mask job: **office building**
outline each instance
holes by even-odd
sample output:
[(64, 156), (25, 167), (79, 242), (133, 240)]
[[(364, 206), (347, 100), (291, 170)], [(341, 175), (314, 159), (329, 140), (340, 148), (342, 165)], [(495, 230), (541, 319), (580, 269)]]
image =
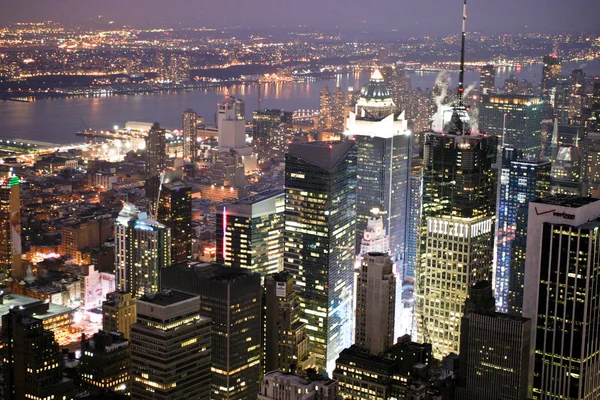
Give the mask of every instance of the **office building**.
[(7, 176), (0, 177), (0, 274), (6, 279), (14, 276), (17, 279), (23, 279), (25, 271), (22, 270), (21, 253), (22, 255), (21, 232), (20, 179), (14, 175), (10, 174)]
[[(369, 82), (363, 89), (354, 111), (349, 113), (346, 135), (355, 140), (357, 148), (357, 209), (356, 240), (357, 252), (369, 218), (373, 209), (378, 209), (384, 220), (385, 227), (390, 239), (390, 254), (401, 270), (405, 256), (408, 189), (410, 138), (407, 121), (404, 117), (404, 113), (397, 113), (390, 94), (380, 73), (377, 69), (372, 75)], [(402, 275), (402, 270), (398, 271)]]
[(596, 198), (600, 197), (600, 131), (589, 131), (586, 136), (581, 142), (582, 164), (582, 177), (584, 184), (583, 195), (588, 195)]
[(379, 354), (390, 348), (394, 341), (394, 325), (396, 301), (396, 278), (393, 271), (393, 262), (387, 253), (365, 253), (362, 263), (357, 272), (356, 315), (355, 344), (360, 347), (365, 348), (373, 354)]
[[(550, 192), (550, 175), (551, 163), (547, 161), (526, 160), (521, 151), (506, 146), (503, 150), (499, 188), (497, 218), (497, 234), (495, 284), (494, 283), (498, 311), (519, 315), (522, 304), (522, 293), (524, 266), (523, 260), (520, 255), (513, 259), (513, 252), (517, 251), (513, 246), (517, 236), (518, 227), (522, 230), (523, 225), (526, 230), (526, 216), (528, 208), (528, 202), (533, 199), (547, 196)], [(519, 224), (520, 218), (525, 224)]]
[(279, 400), (291, 398), (293, 396), (294, 400), (338, 400), (338, 381), (327, 378), (327, 376), (319, 375), (312, 371), (300, 374), (286, 373), (282, 371), (276, 370), (266, 373), (262, 381), (258, 400)]
[(432, 360), (430, 344), (420, 344), (410, 341), (410, 337), (407, 335), (400, 338), (398, 343), (383, 353), (375, 355), (355, 345), (343, 350), (336, 362), (336, 368), (333, 373), (333, 378), (339, 381), (339, 390), (341, 399), (363, 400), (424, 399), (428, 397), (411, 397), (410, 394), (415, 387), (431, 387), (431, 381), (430, 364)]
[(198, 115), (193, 110), (189, 109), (183, 112), (182, 117), (183, 143), (183, 157), (184, 159), (193, 161), (197, 155), (197, 133)]
[(597, 339), (596, 330), (600, 320), (599, 309), (596, 302), (600, 295), (599, 274), (600, 264), (598, 257), (600, 250), (600, 201), (594, 198), (563, 195), (556, 195), (530, 202), (527, 229), (527, 253), (525, 273), (523, 316), (532, 320), (532, 342), (536, 346), (529, 362), (534, 371), (533, 386), (533, 399), (567, 398), (572, 399), (596, 399), (600, 390), (597, 366), (600, 362), (600, 343)]
[(295, 287), (300, 297), (303, 310), (302, 321), (306, 323), (310, 338), (310, 352), (315, 354), (319, 371), (333, 371), (338, 353), (352, 343), (353, 317), (352, 302), (353, 297), (354, 271), (356, 204), (356, 147), (353, 141), (292, 143), (286, 156), (285, 175), (286, 206), (285, 215), (284, 269), (292, 274)]
[(249, 172), (257, 169), (257, 158), (252, 149), (246, 142), (245, 115), (245, 101), (228, 95), (224, 101), (218, 103), (217, 124), (218, 129), (219, 153), (230, 153), (234, 151), (239, 155), (244, 166), (244, 171)]
[(146, 166), (145, 170), (146, 174), (145, 189), (147, 201), (147, 206), (148, 212), (151, 216), (155, 216), (160, 187), (160, 175), (166, 170), (167, 164), (166, 137), (166, 130), (160, 127), (159, 123), (155, 123), (149, 131), (145, 139), (146, 153)]
[(554, 55), (548, 55), (543, 57), (543, 63), (542, 74), (541, 87), (542, 97), (546, 102), (550, 102), (554, 94), (553, 92), (556, 88), (557, 81), (560, 76), (562, 72), (562, 63), (561, 59)]
[(461, 331), (461, 350), (459, 362), (459, 388), (457, 388), (457, 398), (473, 400), (488, 400), (491, 393), (496, 398), (510, 400), (530, 399), (532, 395), (532, 382), (533, 376), (530, 364), (532, 324), (530, 319), (495, 312), (495, 301), (490, 283), (482, 280), (470, 288), (465, 314), (462, 318)]
[(199, 300), (197, 296), (177, 291), (167, 291), (144, 296), (137, 301), (137, 322), (131, 326), (131, 360), (132, 364), (131, 381), (131, 400), (186, 398), (206, 400), (211, 399), (210, 389), (211, 375), (211, 320), (199, 315)]
[(464, 70), (466, 23), (466, 0), (463, 6), (462, 34), (457, 98), (448, 121), (442, 113), (437, 123), (432, 124), (432, 131), (422, 133), (423, 179), (422, 214), (419, 260), (416, 273), (415, 312), (418, 342), (432, 344), (435, 359), (442, 359), (452, 353), (460, 353), (460, 337), (461, 321), (469, 287), (478, 281), (492, 279), (496, 202), (496, 172), (491, 168), (496, 161), (497, 137), (473, 130), (464, 100)]
[(541, 131), (544, 112), (544, 105), (541, 97), (510, 94), (489, 94), (482, 96), (482, 100), (479, 106), (479, 127), (481, 131), (501, 138), (502, 147), (511, 147), (521, 150), (526, 157), (537, 159), (541, 157)]
[(157, 221), (170, 229), (171, 235), (171, 263), (178, 263), (186, 261), (192, 257), (192, 200), (191, 187), (179, 179), (171, 179), (163, 178), (160, 191), (157, 213)]
[(125, 203), (115, 223), (115, 269), (117, 290), (131, 293), (135, 297), (140, 297), (147, 293), (154, 293), (159, 291), (160, 275), (160, 270), (167, 267), (171, 264), (171, 233), (169, 228), (153, 219), (149, 218), (145, 212), (140, 212), (132, 203)]
[(417, 265), (420, 245), (420, 234), (422, 201), (423, 179), (423, 166), (422, 159), (418, 158), (412, 158), (411, 163), (411, 168), (409, 178), (409, 191), (408, 202), (406, 244), (406, 253), (403, 280), (407, 280), (414, 281), (415, 275), (415, 270)]
[(496, 199), (496, 174), (491, 168), (495, 161), (496, 137), (485, 134), (460, 135), (452, 132), (444, 133), (425, 133), (420, 258), (416, 275), (416, 317), (418, 342), (432, 342), (435, 357), (440, 359), (452, 352), (459, 353), (460, 317), (463, 313), (468, 287), (480, 280), (492, 280), (493, 251)]
[(163, 270), (162, 283), (165, 288), (179, 290), (200, 296), (200, 315), (212, 319), (212, 384), (211, 399), (242, 400), (254, 400), (258, 396), (262, 342), (261, 297), (260, 275), (245, 269), (211, 264), (192, 263), (175, 265)]
[(340, 86), (338, 85), (333, 95), (333, 100), (331, 110), (331, 128), (340, 131), (344, 130), (344, 107), (345, 101), (344, 94)]
[(552, 159), (551, 180), (551, 192), (555, 194), (582, 195), (584, 191), (584, 180), (583, 175), (585, 171), (582, 170), (583, 163), (581, 149), (579, 145), (580, 141), (584, 138), (584, 130), (582, 126), (562, 125), (555, 120), (554, 125), (551, 148)]
[(99, 331), (90, 338), (86, 339), (82, 334), (81, 349), (81, 353), (78, 373), (82, 386), (91, 390), (110, 391), (126, 395), (130, 395), (131, 375), (131, 363), (130, 342), (124, 338), (123, 333)]
[(320, 110), (319, 112), (317, 128), (321, 130), (331, 129), (331, 114), (332, 116), (331, 94), (327, 86), (321, 90), (320, 95)]
[(300, 304), (298, 296), (293, 287), (293, 279), (286, 271), (269, 275), (265, 279), (263, 293), (263, 349), (264, 359), (262, 365), (263, 373), (278, 370), (288, 373), (295, 371), (303, 371), (312, 367), (313, 358), (309, 357), (308, 348), (308, 336), (305, 331), (305, 324), (300, 321)]
[(494, 65), (489, 64), (481, 67), (480, 78), (480, 90), (481, 94), (486, 95), (491, 93), (495, 91), (495, 83), (496, 71)]
[(37, 310), (37, 305), (33, 308), (27, 307), (12, 308), (2, 318), (2, 330), (1, 334), (3, 346), (2, 350), (4, 373), (4, 399), (9, 400), (36, 399), (71, 399), (73, 387), (72, 381), (65, 379), (62, 373), (62, 357), (54, 337), (54, 333), (44, 329), (42, 320), (32, 316)]
[(283, 242), (285, 195), (283, 189), (273, 189), (229, 203), (217, 211), (216, 216), (217, 233), (216, 238), (217, 255), (216, 259), (217, 263), (228, 266), (245, 268), (258, 273), (263, 277), (281, 271), (283, 267)]
[(292, 112), (287, 112), (277, 109), (264, 109), (260, 110), (254, 111), (253, 116), (253, 133), (252, 144), (254, 152), (258, 154), (259, 159), (270, 159), (272, 156), (272, 150), (274, 142), (276, 142), (277, 131), (282, 123), (292, 123)]
[(102, 303), (103, 329), (106, 332), (121, 332), (126, 340), (130, 340), (130, 335), (131, 325), (136, 322), (136, 301), (129, 292), (115, 292), (107, 294), (107, 300)]

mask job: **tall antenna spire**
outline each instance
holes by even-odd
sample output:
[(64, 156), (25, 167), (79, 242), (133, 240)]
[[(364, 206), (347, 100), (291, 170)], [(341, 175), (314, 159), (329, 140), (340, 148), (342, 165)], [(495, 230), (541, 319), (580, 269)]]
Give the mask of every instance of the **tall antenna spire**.
[(467, 16), (466, 12), (467, 2), (468, 1), (464, 0), (463, 9), (462, 29), (461, 46), (460, 58), (459, 77), (459, 83), (457, 97), (459, 105), (463, 106), (464, 81), (464, 67), (465, 49), (466, 27), (466, 20)]

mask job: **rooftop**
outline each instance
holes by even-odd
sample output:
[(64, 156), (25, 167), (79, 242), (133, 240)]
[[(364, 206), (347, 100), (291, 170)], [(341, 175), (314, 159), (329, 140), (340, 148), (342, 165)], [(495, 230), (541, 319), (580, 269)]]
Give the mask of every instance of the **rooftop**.
[[(0, 316), (8, 314), (10, 309), (15, 308), (19, 308), (26, 309), (27, 306), (31, 307), (35, 305), (40, 305), (44, 303), (44, 301), (22, 295), (12, 293), (8, 293), (2, 296), (2, 300), (0, 306)], [(43, 320), (67, 313), (73, 312), (74, 310), (70, 308), (61, 306), (53, 303), (47, 303), (48, 307), (47, 311), (42, 313), (33, 313), (32, 316), (38, 319)]]
[(186, 272), (193, 273), (198, 277), (203, 279), (225, 281), (233, 282), (239, 279), (245, 279), (259, 274), (254, 273), (247, 269), (232, 267), (226, 267), (219, 264), (209, 263), (191, 262), (193, 263), (182, 263), (170, 266), (167, 270), (177, 270), (181, 272)]
[(289, 154), (304, 160), (309, 163), (316, 165), (326, 170), (331, 171), (339, 164), (354, 145), (354, 141), (336, 141), (334, 142), (318, 142), (292, 143), (289, 147)]
[(559, 194), (557, 195), (553, 195), (538, 199), (533, 200), (533, 202), (543, 204), (547, 204), (560, 206), (574, 208), (578, 208), (590, 204), (599, 200), (595, 198), (572, 195)]
[(197, 297), (197, 296), (190, 294), (174, 290), (166, 290), (159, 293), (149, 294), (142, 296), (138, 301), (152, 304), (165, 307), (168, 306)]

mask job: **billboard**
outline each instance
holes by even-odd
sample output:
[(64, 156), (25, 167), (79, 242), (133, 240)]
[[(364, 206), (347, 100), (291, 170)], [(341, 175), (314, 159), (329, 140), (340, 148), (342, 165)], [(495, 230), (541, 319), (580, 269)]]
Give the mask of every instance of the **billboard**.
[(22, 254), (21, 233), (21, 215), (20, 211), (12, 212), (10, 221), (11, 231), (12, 255), (15, 256)]

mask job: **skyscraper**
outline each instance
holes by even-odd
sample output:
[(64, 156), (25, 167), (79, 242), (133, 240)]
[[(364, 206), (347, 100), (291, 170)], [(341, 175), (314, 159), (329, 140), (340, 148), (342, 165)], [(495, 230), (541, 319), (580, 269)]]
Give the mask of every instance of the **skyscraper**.
[(168, 179), (164, 178), (161, 186), (158, 205), (157, 216), (157, 221), (169, 228), (171, 233), (171, 263), (176, 264), (192, 258), (192, 206), (191, 187), (178, 178)]
[(131, 400), (190, 398), (188, 399), (211, 400), (211, 319), (200, 316), (199, 309), (199, 298), (193, 295), (176, 291), (167, 291), (141, 297), (137, 303), (137, 322), (131, 326), (131, 346), (132, 377)]
[(134, 297), (139, 297), (148, 293), (155, 293), (159, 291), (160, 277), (160, 270), (167, 267), (171, 264), (171, 236), (170, 229), (147, 216), (146, 212), (140, 212), (132, 203), (125, 203), (115, 223), (115, 266), (117, 291), (131, 292)]
[(393, 101), (380, 73), (377, 69), (372, 75), (370, 81), (363, 89), (354, 111), (349, 113), (346, 135), (356, 140), (357, 150), (357, 226), (356, 245), (358, 251), (362, 236), (373, 209), (378, 209), (384, 220), (385, 227), (390, 239), (390, 254), (397, 263), (398, 268), (402, 270), (406, 241), (406, 222), (408, 187), (410, 139), (410, 133), (403, 113), (396, 113)]
[(320, 110), (318, 120), (318, 128), (323, 130), (331, 128), (331, 117), (332, 113), (331, 98), (331, 94), (327, 86), (321, 90), (320, 95)]
[(550, 102), (553, 96), (553, 92), (556, 88), (556, 84), (558, 79), (561, 74), (562, 70), (562, 63), (561, 59), (554, 55), (547, 55), (543, 57), (543, 63), (542, 74), (541, 87), (542, 97), (545, 102)]
[(388, 254), (375, 252), (365, 254), (362, 263), (357, 272), (356, 315), (355, 344), (366, 349), (373, 354), (379, 354), (389, 349), (394, 342), (394, 326), (396, 299), (396, 278), (393, 271), (393, 263)]
[(286, 272), (282, 272), (269, 275), (265, 278), (263, 293), (263, 352), (264, 356), (263, 369), (264, 373), (276, 370), (280, 370), (284, 372), (303, 371), (311, 367), (314, 359), (308, 355), (308, 336), (305, 329), (305, 324), (300, 321), (300, 302), (297, 294), (293, 287), (293, 280), (290, 274)]
[(418, 341), (432, 343), (434, 358), (441, 359), (452, 352), (459, 353), (461, 319), (469, 287), (478, 281), (492, 279), (493, 248), (496, 200), (496, 174), (492, 169), (496, 156), (497, 140), (495, 136), (476, 132), (471, 129), (466, 107), (463, 102), (464, 86), (464, 53), (466, 6), (465, 0), (463, 12), (463, 26), (458, 93), (450, 120), (437, 132), (425, 132), (423, 139), (423, 181), (421, 243), (418, 268), (416, 273), (415, 308)]
[(331, 109), (331, 123), (332, 129), (338, 130), (340, 131), (344, 129), (344, 106), (345, 102), (344, 95), (340, 86), (338, 85), (333, 95), (333, 101)]
[(157, 121), (149, 131), (146, 140), (146, 177), (145, 188), (148, 207), (147, 208), (150, 215), (156, 217), (157, 205), (160, 187), (160, 175), (165, 171), (167, 164), (166, 141), (166, 130), (161, 128)]
[(411, 158), (411, 168), (409, 178), (409, 191), (408, 202), (406, 244), (406, 249), (405, 266), (403, 280), (409, 279), (414, 280), (415, 276), (415, 270), (418, 263), (418, 258), (420, 243), (420, 230), (421, 222), (423, 181), (422, 176), (423, 170), (422, 159), (418, 158)]
[(502, 147), (508, 146), (521, 150), (526, 157), (536, 159), (540, 158), (542, 152), (541, 143), (541, 132), (544, 106), (541, 97), (508, 94), (483, 95), (479, 110), (479, 127), (481, 131), (502, 138)]
[(259, 159), (268, 159), (272, 157), (271, 151), (273, 139), (280, 124), (292, 122), (292, 113), (279, 110), (280, 109), (265, 109), (263, 110), (258, 110), (253, 112), (253, 136), (252, 143), (254, 152), (258, 154)]
[(218, 103), (217, 125), (218, 129), (219, 153), (232, 153), (234, 150), (241, 158), (246, 172), (257, 169), (257, 160), (251, 146), (246, 143), (245, 116), (245, 101), (228, 95), (226, 99)]
[(193, 161), (197, 154), (197, 125), (198, 115), (193, 110), (189, 109), (184, 111), (182, 115), (183, 141), (183, 158), (187, 160), (191, 160)]
[(494, 92), (495, 88), (495, 80), (496, 74), (495, 65), (487, 64), (481, 68), (480, 77), (480, 90), (481, 94), (485, 95)]
[(497, 306), (499, 311), (519, 314), (520, 308), (519, 304), (522, 300), (522, 292), (524, 265), (518, 255), (513, 261), (513, 245), (517, 232), (518, 220), (526, 215), (529, 201), (550, 194), (550, 173), (551, 163), (547, 161), (538, 161), (524, 159), (521, 151), (505, 146), (502, 157), (502, 166), (499, 187), (497, 225), (497, 249), (495, 283), (495, 290), (497, 294)]
[(62, 361), (58, 345), (54, 338), (54, 333), (44, 329), (42, 320), (32, 317), (42, 304), (11, 308), (8, 313), (2, 316), (2, 330), (1, 334), (3, 346), (2, 350), (4, 371), (4, 399), (9, 400), (36, 399), (47, 399), (53, 396), (58, 399), (64, 398), (72, 389), (72, 382), (63, 378), (62, 371)]
[(338, 353), (351, 344), (353, 327), (352, 308), (354, 273), (356, 202), (356, 148), (353, 141), (336, 142), (313, 142), (292, 144), (286, 157), (285, 174), (286, 207), (285, 216), (284, 269), (292, 274), (295, 287), (300, 297), (303, 310), (302, 321), (306, 323), (310, 338), (310, 351), (315, 354), (317, 366), (321, 370), (333, 371)]
[(530, 202), (527, 232), (527, 255), (526, 259), (523, 316), (531, 319), (534, 330), (532, 341), (535, 345), (535, 351), (531, 355), (531, 364), (534, 368), (533, 399), (596, 399), (600, 390), (600, 382), (598, 378), (598, 366), (600, 362), (600, 341), (598, 341), (597, 328), (600, 324), (600, 309), (597, 303), (600, 296), (600, 261), (598, 257), (600, 250), (600, 201), (587, 197), (559, 195)]
[(22, 263), (21, 259), (22, 249), (21, 239), (20, 186), (20, 178), (14, 175), (10, 174), (8, 176), (0, 177), (0, 274), (6, 279), (14, 276), (15, 280), (24, 278), (24, 271), (22, 271)]
[(532, 324), (530, 319), (495, 312), (495, 303), (490, 282), (480, 281), (470, 288), (465, 314), (462, 318), (461, 331), (461, 349), (459, 365), (459, 385), (456, 398), (474, 400), (488, 400), (492, 393), (494, 398), (512, 400), (531, 399), (532, 391), (531, 383), (533, 376), (530, 364)]
[(200, 315), (212, 319), (212, 381), (211, 400), (256, 400), (259, 388), (262, 336), (260, 275), (242, 268), (226, 267), (216, 264), (191, 263), (174, 265), (162, 271), (162, 283), (164, 288), (174, 289), (200, 295)]
[(228, 266), (245, 268), (258, 273), (264, 278), (266, 275), (278, 272), (283, 269), (283, 243), (285, 196), (283, 189), (273, 189), (239, 200), (226, 205), (216, 213), (217, 236), (216, 241), (217, 253), (216, 262)]

